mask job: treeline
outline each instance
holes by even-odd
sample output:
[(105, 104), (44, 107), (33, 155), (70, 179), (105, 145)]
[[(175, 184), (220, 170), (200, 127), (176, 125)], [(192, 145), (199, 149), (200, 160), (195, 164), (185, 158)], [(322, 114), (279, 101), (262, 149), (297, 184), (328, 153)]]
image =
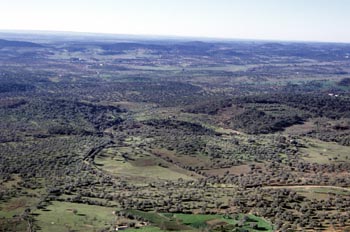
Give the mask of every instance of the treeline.
[(10, 99), (4, 102), (4, 107), (0, 107), (0, 117), (3, 119), (0, 123), (0, 127), (2, 130), (0, 133), (0, 138), (6, 134), (20, 135), (22, 132), (29, 133), (35, 137), (46, 137), (52, 135), (69, 135), (73, 134), (88, 135), (101, 132), (105, 129), (120, 124), (124, 120), (122, 115), (127, 111), (117, 106), (108, 106), (70, 100), (43, 98), (35, 98), (28, 101), (23, 101), (19, 100), (15, 101)]
[(350, 98), (341, 96), (313, 94), (277, 93), (275, 94), (262, 94), (250, 96), (237, 97), (228, 99), (218, 99), (184, 108), (183, 111), (189, 113), (215, 115), (220, 116), (221, 111), (226, 110), (231, 113), (231, 118), (223, 122), (232, 128), (241, 130), (247, 133), (254, 134), (271, 133), (281, 131), (290, 126), (301, 123), (310, 118), (316, 118), (325, 117), (334, 120), (344, 118), (350, 118)]
[(270, 115), (262, 111), (254, 109), (249, 109), (251, 110), (247, 110), (233, 118), (233, 119), (230, 123), (231, 127), (238, 129), (242, 129), (246, 132), (252, 134), (265, 134), (280, 131), (287, 127), (297, 124), (300, 124), (304, 122), (304, 118), (301, 117), (296, 114), (288, 115), (288, 114), (280, 116), (276, 116)]
[(339, 96), (338, 97), (334, 96), (315, 94), (294, 94), (290, 93), (284, 94), (279, 93), (275, 94), (271, 94), (252, 96), (237, 98), (232, 101), (239, 105), (243, 105), (248, 103), (269, 104), (282, 104), (302, 110), (308, 111), (313, 114), (314, 117), (327, 117), (333, 119), (346, 118), (350, 118), (350, 98)]
[(204, 135), (206, 134), (211, 135), (215, 134), (215, 131), (211, 129), (206, 128), (202, 125), (190, 122), (176, 120), (166, 119), (158, 119), (160, 120), (154, 119), (149, 120), (143, 121), (143, 124), (154, 127), (155, 129), (174, 130), (185, 130), (189, 131), (195, 135), (195, 134)]

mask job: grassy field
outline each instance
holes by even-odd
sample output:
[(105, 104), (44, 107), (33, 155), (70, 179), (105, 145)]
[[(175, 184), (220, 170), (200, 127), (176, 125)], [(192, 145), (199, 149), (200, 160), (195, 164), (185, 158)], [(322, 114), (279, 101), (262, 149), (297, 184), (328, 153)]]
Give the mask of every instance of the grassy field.
[(13, 198), (8, 201), (4, 203), (1, 203), (0, 212), (0, 218), (2, 217), (7, 218), (11, 218), (15, 215), (19, 215), (23, 213), (26, 208), (29, 208), (39, 202), (39, 198), (25, 197), (24, 196), (22, 197)]
[[(252, 215), (248, 215), (238, 214), (235, 218), (227, 217), (223, 215), (214, 214), (210, 215), (198, 214), (187, 214), (169, 213), (163, 214), (152, 212), (144, 212), (136, 210), (128, 210), (125, 211), (133, 215), (142, 217), (145, 220), (150, 222), (151, 226), (144, 227), (140, 230), (132, 229), (127, 230), (130, 231), (201, 231), (204, 229), (215, 230), (222, 227), (232, 229), (236, 228), (236, 224), (238, 224), (242, 219), (245, 215), (245, 222), (239, 228), (248, 230), (249, 231), (273, 231), (272, 225), (265, 220), (259, 217)], [(251, 226), (251, 223), (256, 223), (257, 226), (254, 230)]]
[(206, 166), (210, 165), (211, 161), (209, 160), (207, 156), (202, 155), (198, 154), (195, 156), (181, 155), (176, 153), (176, 152), (168, 150), (163, 148), (164, 149), (154, 149), (152, 152), (158, 156), (162, 157), (164, 159), (169, 158), (174, 161), (181, 164), (186, 165), (192, 165), (194, 166), (200, 164), (205, 167)]
[[(122, 176), (136, 182), (152, 181), (157, 180), (177, 180), (180, 178), (187, 180), (192, 180), (196, 178), (191, 177), (187, 171), (175, 166), (149, 153), (141, 150), (132, 150), (129, 148), (111, 148), (95, 158), (95, 163), (99, 168), (118, 176)], [(129, 160), (122, 157), (123, 154), (128, 154)], [(135, 143), (139, 142), (138, 140), (134, 140)]]
[(265, 187), (268, 188), (277, 188), (284, 189), (282, 188), (292, 189), (298, 193), (299, 194), (308, 198), (308, 199), (325, 200), (331, 198), (329, 197), (334, 197), (334, 195), (339, 195), (348, 196), (350, 193), (350, 188), (334, 186), (316, 186), (309, 185), (311, 186), (281, 186)]
[(340, 145), (336, 143), (332, 142), (326, 142), (319, 140), (315, 139), (305, 138), (305, 143), (307, 147), (306, 148), (302, 148), (300, 149), (303, 155), (304, 155), (303, 159), (309, 162), (313, 162), (322, 164), (326, 164), (332, 162), (342, 162), (347, 160), (347, 157), (350, 157), (349, 151), (349, 147)]
[[(254, 215), (248, 215), (248, 224), (251, 222), (256, 222), (259, 229), (254, 231), (262, 231), (260, 230), (267, 231), (273, 231), (273, 228), (271, 224), (262, 218), (260, 217), (258, 217)], [(246, 227), (248, 226), (249, 229), (249, 227), (246, 223), (245, 226)]]
[(199, 215), (189, 214), (174, 214), (173, 217), (180, 220), (183, 224), (189, 225), (196, 228), (207, 227), (207, 222), (210, 221), (217, 219), (218, 219), (221, 221), (227, 222), (229, 224), (234, 224), (236, 221), (232, 219), (229, 219), (225, 218), (221, 215), (203, 215), (197, 214)]
[(44, 210), (36, 210), (33, 214), (37, 214), (36, 218), (38, 226), (40, 227), (39, 231), (47, 232), (58, 231), (65, 231), (69, 230), (80, 231), (96, 231), (105, 228), (110, 228), (115, 219), (115, 215), (112, 213), (115, 208), (112, 208), (97, 206), (81, 204), (64, 202), (59, 202), (55, 201)]
[(345, 189), (325, 187), (302, 187), (298, 188), (294, 188), (299, 194), (304, 196), (310, 199), (324, 200), (328, 199), (333, 195), (349, 195), (350, 193), (350, 189), (347, 190)]
[(193, 231), (190, 226), (185, 225), (179, 221), (174, 219), (175, 218), (170, 218), (158, 213), (152, 212), (145, 212), (137, 210), (127, 210), (126, 212), (130, 213), (133, 215), (141, 217), (145, 220), (150, 222), (153, 225), (161, 229), (165, 231)]

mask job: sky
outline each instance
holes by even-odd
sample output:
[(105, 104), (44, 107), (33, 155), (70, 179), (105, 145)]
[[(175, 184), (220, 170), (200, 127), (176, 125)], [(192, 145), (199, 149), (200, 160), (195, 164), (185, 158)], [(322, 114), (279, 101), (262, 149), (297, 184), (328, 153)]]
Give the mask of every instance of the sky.
[(0, 30), (38, 30), (61, 31), (89, 32), (138, 35), (157, 35), (203, 37), (216, 38), (303, 41), (350, 42), (350, 0), (0, 0)]

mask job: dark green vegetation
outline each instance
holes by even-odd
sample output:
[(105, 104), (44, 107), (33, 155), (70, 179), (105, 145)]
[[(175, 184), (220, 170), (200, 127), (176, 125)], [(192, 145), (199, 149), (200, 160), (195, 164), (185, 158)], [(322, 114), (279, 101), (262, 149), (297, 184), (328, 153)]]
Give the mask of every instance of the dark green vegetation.
[(111, 231), (124, 226), (131, 231), (347, 231), (350, 227), (350, 44), (244, 42), (208, 42), (172, 40), (133, 40), (97, 37), (27, 36), (0, 34), (0, 108), (0, 231)]
[[(157, 231), (209, 231), (261, 231), (272, 231), (273, 229), (270, 223), (261, 218), (251, 215), (236, 214), (232, 215), (201, 214), (199, 214), (164, 213), (146, 212), (135, 210), (128, 210), (124, 211), (121, 211), (117, 217), (117, 223), (127, 225), (135, 224), (136, 229), (130, 229), (127, 231), (143, 231), (143, 229), (151, 228)], [(138, 227), (139, 222), (143, 222), (145, 226)], [(154, 226), (147, 226), (149, 222)]]

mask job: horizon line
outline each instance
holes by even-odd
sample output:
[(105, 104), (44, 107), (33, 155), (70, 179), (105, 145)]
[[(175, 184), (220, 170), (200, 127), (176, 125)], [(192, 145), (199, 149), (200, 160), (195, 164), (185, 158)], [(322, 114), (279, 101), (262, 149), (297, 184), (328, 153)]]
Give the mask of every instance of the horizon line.
[(274, 42), (297, 43), (311, 43), (346, 44), (350, 44), (350, 42), (340, 41), (329, 41), (307, 40), (292, 40), (280, 39), (258, 38), (247, 38), (219, 37), (203, 36), (181, 35), (176, 35), (154, 34), (130, 34), (107, 32), (102, 32), (72, 31), (58, 30), (24, 29), (0, 29), (0, 33), (26, 34), (29, 35), (40, 35), (59, 34), (63, 35), (65, 34), (75, 36), (93, 36), (124, 37), (135, 37), (127, 39), (151, 39), (164, 40), (168, 39), (179, 40), (199, 40), (216, 42), (220, 41), (231, 42), (235, 42), (239, 41), (244, 42)]

